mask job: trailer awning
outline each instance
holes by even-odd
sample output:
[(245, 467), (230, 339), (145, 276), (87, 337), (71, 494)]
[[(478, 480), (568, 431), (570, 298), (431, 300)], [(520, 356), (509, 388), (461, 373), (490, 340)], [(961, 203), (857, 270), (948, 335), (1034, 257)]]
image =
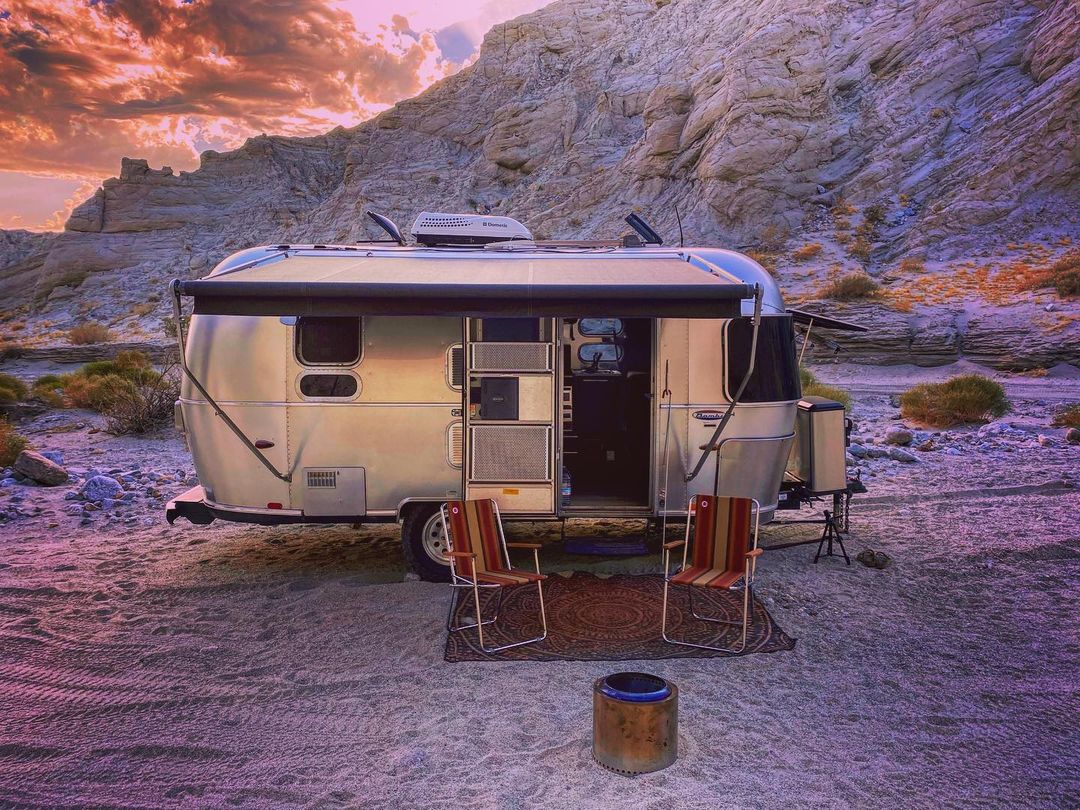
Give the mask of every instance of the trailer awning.
[(792, 315), (794, 322), (803, 325), (811, 325), (816, 328), (840, 331), (865, 332), (870, 331), (867, 327), (847, 321), (807, 311), (788, 308), (787, 313)]
[(195, 313), (227, 315), (382, 315), (570, 317), (574, 316), (727, 318), (739, 316), (741, 300), (754, 298), (754, 285), (734, 282), (693, 266), (672, 253), (667, 256), (471, 256), (318, 255), (286, 253), (257, 265), (204, 279), (175, 282), (180, 295), (193, 298)]

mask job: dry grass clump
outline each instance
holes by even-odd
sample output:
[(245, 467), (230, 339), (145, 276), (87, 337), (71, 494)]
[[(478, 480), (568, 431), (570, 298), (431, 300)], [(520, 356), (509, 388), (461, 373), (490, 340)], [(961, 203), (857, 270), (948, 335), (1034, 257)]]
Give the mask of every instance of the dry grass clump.
[(20, 453), (29, 445), (26, 438), (16, 432), (9, 422), (0, 418), (0, 466), (5, 467), (11, 466)]
[(818, 256), (822, 252), (823, 248), (822, 244), (818, 242), (810, 242), (798, 248), (792, 252), (792, 259), (798, 262), (802, 262)]
[(1063, 298), (1080, 296), (1080, 249), (1074, 249), (1063, 254), (1048, 268), (1037, 275), (1030, 282), (1031, 289), (1052, 288)]
[(114, 338), (108, 327), (103, 324), (95, 322), (89, 322), (72, 328), (68, 333), (68, 340), (73, 345), (86, 345), (110, 342)]
[(850, 395), (843, 389), (820, 382), (812, 372), (804, 367), (799, 368), (802, 396), (819, 396), (842, 403), (846, 409), (850, 410), (852, 403)]
[(864, 222), (869, 223), (873, 226), (880, 224), (885, 220), (886, 210), (885, 204), (875, 203), (865, 208), (863, 214)]
[(1067, 406), (1062, 410), (1055, 414), (1051, 424), (1056, 427), (1061, 427), (1080, 428), (1080, 403)]
[(145, 302), (134, 305), (129, 313), (135, 317), (142, 317), (155, 311), (156, 307), (154, 303), (149, 302)]
[(925, 264), (923, 258), (912, 256), (904, 258), (901, 262), (899, 268), (901, 272), (912, 274), (922, 273), (925, 272)]
[(848, 245), (847, 249), (848, 255), (864, 264), (869, 261), (872, 251), (872, 244), (865, 236), (859, 235)]
[(901, 413), (904, 418), (932, 427), (947, 427), (967, 423), (983, 421), (1003, 415), (1011, 409), (1001, 384), (981, 375), (971, 374), (958, 376), (941, 383), (928, 383), (915, 386), (900, 396)]
[(818, 292), (816, 297), (841, 301), (850, 301), (870, 298), (876, 296), (880, 290), (878, 283), (865, 272), (858, 271), (839, 276), (826, 283)]
[(745, 252), (747, 256), (759, 264), (771, 275), (775, 276), (777, 269), (776, 256), (772, 253), (767, 251), (755, 250), (749, 250)]
[(23, 401), (29, 392), (27, 386), (19, 379), (9, 374), (4, 373), (0, 373), (0, 403), (15, 403)]

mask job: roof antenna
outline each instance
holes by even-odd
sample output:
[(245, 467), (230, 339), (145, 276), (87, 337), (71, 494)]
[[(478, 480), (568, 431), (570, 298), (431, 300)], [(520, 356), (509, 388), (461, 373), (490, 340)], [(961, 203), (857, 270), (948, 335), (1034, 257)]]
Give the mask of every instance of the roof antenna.
[(677, 205), (673, 205), (678, 225), (679, 233), (680, 247), (684, 247), (683, 229), (680, 215), (678, 210)]
[(632, 213), (625, 218), (625, 220), (641, 238), (644, 244), (650, 244), (659, 246), (663, 244), (663, 240), (650, 225), (635, 213)]
[(390, 236), (392, 241), (396, 242), (399, 246), (406, 246), (406, 242), (397, 225), (390, 219), (378, 213), (368, 210), (366, 213), (376, 224)]

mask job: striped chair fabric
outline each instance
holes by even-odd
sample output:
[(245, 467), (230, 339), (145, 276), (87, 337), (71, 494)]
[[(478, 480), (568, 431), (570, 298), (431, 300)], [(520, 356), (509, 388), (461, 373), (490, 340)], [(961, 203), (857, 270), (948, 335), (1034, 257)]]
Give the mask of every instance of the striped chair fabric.
[(509, 586), (537, 582), (547, 578), (543, 575), (510, 568), (507, 564), (493, 499), (462, 501), (448, 501), (446, 505), (448, 517), (450, 541), (453, 551), (476, 554), (474, 559), (459, 558), (455, 560), (455, 567), (459, 576), (472, 579), (475, 562), (476, 580), (481, 583)]
[(747, 498), (702, 496), (696, 496), (696, 512), (692, 547), (693, 557), (688, 567), (670, 580), (674, 584), (692, 585), (705, 587), (730, 588), (744, 576), (751, 535), (752, 500)]

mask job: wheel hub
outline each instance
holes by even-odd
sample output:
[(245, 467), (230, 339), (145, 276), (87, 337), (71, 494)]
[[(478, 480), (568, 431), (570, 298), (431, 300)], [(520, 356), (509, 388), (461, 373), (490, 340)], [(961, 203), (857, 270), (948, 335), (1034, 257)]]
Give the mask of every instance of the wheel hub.
[(430, 559), (442, 565), (448, 565), (449, 561), (447, 556), (448, 548), (443, 530), (442, 512), (437, 512), (429, 518), (424, 527), (422, 544), (425, 552)]

